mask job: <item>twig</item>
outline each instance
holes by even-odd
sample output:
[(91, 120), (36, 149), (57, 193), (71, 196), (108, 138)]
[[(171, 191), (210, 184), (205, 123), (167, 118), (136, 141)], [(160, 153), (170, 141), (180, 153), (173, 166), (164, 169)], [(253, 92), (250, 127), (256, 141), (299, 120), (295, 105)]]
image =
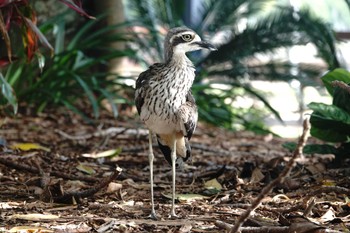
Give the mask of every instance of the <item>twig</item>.
[(57, 129), (54, 131), (63, 137), (70, 140), (84, 140), (89, 139), (93, 137), (97, 137), (114, 136), (122, 134), (134, 135), (138, 135), (142, 134), (147, 135), (148, 131), (144, 129), (129, 129), (122, 127), (111, 127), (104, 130), (98, 130), (95, 132), (90, 134), (78, 135), (72, 135), (68, 134), (63, 131)]
[(336, 186), (324, 186), (314, 191), (307, 195), (310, 196), (314, 196), (318, 195), (322, 193), (328, 193), (333, 192), (339, 194), (350, 195), (350, 189), (342, 187)]
[(308, 120), (309, 119), (305, 119), (303, 125), (303, 132), (299, 140), (296, 148), (293, 153), (292, 157), (284, 169), (276, 179), (271, 182), (266, 186), (262, 189), (257, 198), (253, 201), (251, 205), (238, 219), (235, 224), (231, 229), (230, 233), (235, 233), (239, 231), (240, 228), (253, 211), (261, 204), (261, 202), (270, 191), (275, 187), (283, 182), (294, 166), (296, 159), (302, 155), (302, 152), (307, 140), (309, 134), (310, 124)]
[(344, 81), (334, 80), (336, 81), (332, 81), (331, 83), (333, 87), (338, 87), (344, 90), (350, 94), (350, 86), (343, 82)]
[[(261, 227), (242, 227), (241, 230), (242, 233), (288, 233), (289, 231), (289, 227), (273, 226), (265, 226)], [(232, 225), (218, 220), (215, 223), (216, 226), (225, 230), (226, 231), (230, 231), (230, 230), (232, 227)]]
[(89, 189), (84, 190), (82, 191), (72, 192), (68, 192), (61, 196), (57, 197), (53, 197), (53, 200), (56, 202), (65, 202), (70, 201), (74, 198), (76, 200), (82, 198), (91, 196), (98, 192), (100, 190), (107, 186), (108, 184), (114, 180), (121, 174), (122, 170), (120, 167), (116, 167), (115, 171), (113, 173), (110, 177), (104, 179), (96, 185)]
[(298, 204), (291, 207), (285, 208), (272, 208), (265, 206), (258, 206), (259, 210), (263, 210), (267, 211), (272, 212), (278, 215), (283, 214), (291, 213), (292, 212), (304, 210), (305, 206), (304, 204)]
[[(315, 224), (310, 222), (302, 222), (300, 223), (296, 222), (298, 223), (293, 223), (289, 226), (273, 226), (251, 227), (241, 227), (241, 229), (240, 229), (242, 233), (280, 233), (303, 232), (307, 232), (328, 233), (342, 233), (339, 231), (326, 229)], [(220, 228), (225, 229), (225, 231), (229, 231), (232, 226), (233, 225), (217, 220), (215, 223), (216, 226)]]
[(305, 217), (309, 217), (311, 214), (312, 208), (315, 206), (316, 202), (314, 197), (310, 197), (312, 198), (309, 200), (307, 204), (307, 208), (303, 211), (303, 216)]
[(229, 151), (217, 148), (212, 148), (214, 147), (203, 144), (197, 143), (192, 143), (191, 146), (191, 148), (196, 149), (203, 151), (206, 151), (215, 153), (226, 156), (232, 156), (232, 152), (229, 152)]
[[(0, 157), (0, 163), (13, 168), (17, 170), (23, 170), (32, 173), (37, 174), (41, 174), (41, 173), (38, 169), (33, 167), (34, 166), (29, 166), (24, 164), (20, 164), (10, 160), (6, 158)], [(51, 171), (50, 174), (51, 175), (59, 177), (66, 179), (73, 180), (79, 180), (89, 182), (97, 182), (100, 180), (96, 178), (95, 177), (81, 176), (76, 176), (68, 174), (63, 172), (55, 171)]]
[(215, 225), (220, 228), (227, 230), (225, 231), (230, 231), (230, 229), (234, 226), (232, 225), (219, 220), (217, 220), (216, 222), (215, 220)]

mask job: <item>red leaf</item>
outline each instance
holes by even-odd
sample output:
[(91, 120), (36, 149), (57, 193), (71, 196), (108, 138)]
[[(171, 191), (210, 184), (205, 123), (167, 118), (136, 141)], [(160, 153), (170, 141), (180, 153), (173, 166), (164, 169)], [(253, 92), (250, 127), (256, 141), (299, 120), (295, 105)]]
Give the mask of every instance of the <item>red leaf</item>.
[(10, 57), (5, 56), (7, 57), (4, 57), (0, 58), (0, 68), (3, 67), (7, 66), (8, 65), (12, 62), (18, 60), (18, 57), (11, 57), (11, 61), (9, 58)]
[(0, 0), (0, 8), (4, 7), (13, 2), (15, 1), (11, 0)]
[(6, 26), (3, 17), (1, 10), (0, 13), (0, 30), (1, 34), (6, 46), (7, 50), (7, 54), (9, 61), (10, 62), (11, 62), (12, 52), (11, 47), (11, 43), (10, 38), (6, 29)]
[[(30, 32), (29, 34), (27, 33), (28, 38), (28, 42), (31, 42), (36, 43), (37, 41), (38, 38), (42, 44), (49, 49), (53, 55), (54, 50), (53, 48), (46, 38), (33, 22), (29, 19), (25, 17), (24, 16), (25, 23)], [(37, 49), (37, 44), (35, 48), (33, 45), (33, 48)]]
[(82, 4), (81, 0), (60, 0), (61, 2), (65, 4), (70, 8), (74, 10), (80, 14), (91, 19), (95, 19), (95, 17), (88, 15), (82, 8)]
[(0, 0), (0, 8), (4, 7), (10, 4), (14, 4), (18, 3), (27, 5), (29, 3), (28, 0)]
[(32, 60), (34, 54), (38, 48), (37, 41), (37, 37), (35, 33), (34, 33), (32, 29), (27, 27), (26, 36), (25, 38), (27, 43), (26, 44), (27, 57), (28, 61)]

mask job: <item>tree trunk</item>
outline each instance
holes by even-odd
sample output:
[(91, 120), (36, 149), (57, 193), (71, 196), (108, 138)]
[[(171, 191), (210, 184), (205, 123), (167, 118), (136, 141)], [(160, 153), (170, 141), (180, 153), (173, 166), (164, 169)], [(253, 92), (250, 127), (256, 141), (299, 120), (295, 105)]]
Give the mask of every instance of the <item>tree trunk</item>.
[[(125, 22), (124, 8), (122, 0), (95, 0), (95, 8), (98, 14), (102, 14), (107, 12), (108, 14), (106, 21), (107, 26), (119, 24)], [(120, 71), (121, 67), (122, 58), (116, 58), (109, 61), (109, 71), (113, 73), (117, 73)], [(121, 50), (125, 49), (125, 43), (123, 42), (115, 42), (111, 44), (112, 49)], [(122, 27), (118, 27), (111, 33), (117, 33), (115, 34), (124, 33), (124, 28)]]

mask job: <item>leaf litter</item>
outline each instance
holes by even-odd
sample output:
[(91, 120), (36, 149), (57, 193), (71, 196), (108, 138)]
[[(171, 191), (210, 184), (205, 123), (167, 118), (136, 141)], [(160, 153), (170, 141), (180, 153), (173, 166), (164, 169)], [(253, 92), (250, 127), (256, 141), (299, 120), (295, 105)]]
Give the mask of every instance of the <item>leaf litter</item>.
[[(192, 163), (188, 164), (183, 171), (177, 171), (176, 184), (177, 201), (176, 209), (179, 219), (169, 219), (171, 184), (171, 170), (155, 144), (155, 202), (159, 220), (155, 221), (147, 218), (150, 213), (149, 170), (147, 149), (148, 145), (147, 131), (140, 129), (140, 123), (136, 119), (117, 120), (105, 115), (95, 124), (86, 124), (80, 117), (68, 112), (63, 113), (58, 112), (48, 113), (36, 117), (19, 115), (15, 118), (6, 118), (0, 129), (1, 140), (6, 141), (0, 145), (0, 231), (21, 232), (215, 232), (227, 231), (265, 186), (279, 174), (291, 156), (291, 152), (283, 147), (284, 143), (296, 141), (267, 136), (256, 135), (250, 132), (232, 132), (222, 129), (200, 124), (191, 141), (193, 153)], [(299, 161), (283, 184), (275, 188), (254, 212), (242, 228), (242, 232), (265, 232), (276, 229), (280, 232), (350, 232), (350, 182), (348, 164), (340, 168), (332, 168), (330, 156), (306, 155)], [(113, 180), (108, 180), (117, 166), (122, 169)], [(85, 195), (72, 195), (65, 199), (59, 199), (66, 194), (78, 194), (85, 191)], [(35, 156), (27, 156), (30, 151), (35, 151)]]

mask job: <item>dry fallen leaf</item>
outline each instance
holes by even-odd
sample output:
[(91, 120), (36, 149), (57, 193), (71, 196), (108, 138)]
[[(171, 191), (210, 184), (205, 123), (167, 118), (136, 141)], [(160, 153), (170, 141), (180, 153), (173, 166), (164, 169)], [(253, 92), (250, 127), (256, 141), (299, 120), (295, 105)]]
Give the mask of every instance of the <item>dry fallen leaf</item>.
[(114, 149), (101, 152), (97, 153), (94, 153), (96, 152), (90, 154), (86, 153), (87, 154), (82, 154), (83, 157), (93, 158), (97, 158), (112, 157), (118, 156), (122, 151), (122, 148), (116, 148), (118, 149)]
[(262, 180), (263, 180), (265, 176), (263, 174), (261, 171), (261, 169), (257, 168), (255, 168), (252, 173), (251, 179), (250, 182), (254, 184), (254, 183), (258, 183)]
[(50, 152), (50, 149), (46, 147), (40, 145), (36, 143), (15, 143), (10, 146), (10, 148), (15, 150), (16, 149), (23, 150), (21, 151), (38, 150), (43, 150), (47, 152)]
[(336, 217), (335, 212), (333, 208), (329, 208), (328, 211), (319, 218), (320, 222), (323, 223), (331, 221)]
[(113, 182), (109, 183), (109, 184), (106, 191), (108, 193), (114, 193), (122, 188), (122, 184)]
[[(203, 195), (197, 194), (176, 194), (175, 197), (175, 199), (178, 199), (180, 201), (185, 201), (192, 202), (190, 201), (200, 200), (209, 199), (209, 197)], [(172, 195), (170, 194), (161, 194), (165, 197), (169, 199), (172, 199)]]
[(78, 163), (80, 164), (75, 167), (78, 169), (78, 170), (90, 175), (95, 173), (96, 171), (92, 168), (89, 166), (85, 165), (81, 163)]
[(55, 231), (45, 228), (41, 227), (29, 226), (15, 226), (17, 227), (13, 227), (7, 232), (29, 232), (27, 233), (32, 232), (49, 233), (50, 233)]
[(46, 214), (15, 214), (10, 216), (8, 216), (12, 219), (17, 219), (28, 220), (35, 221), (46, 220), (50, 220), (59, 219), (59, 217), (58, 215)]
[(216, 178), (206, 181), (204, 185), (206, 189), (215, 189), (219, 191), (223, 190), (222, 189), (222, 185), (218, 182)]

